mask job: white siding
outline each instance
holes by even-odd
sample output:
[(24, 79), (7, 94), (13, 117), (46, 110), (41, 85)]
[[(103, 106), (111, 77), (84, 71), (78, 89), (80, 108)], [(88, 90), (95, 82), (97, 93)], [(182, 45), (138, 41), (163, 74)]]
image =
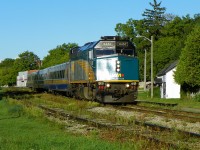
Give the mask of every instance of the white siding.
[(26, 87), (27, 83), (27, 81), (28, 71), (23, 71), (25, 72), (19, 72), (17, 78), (17, 87)]
[(177, 69), (175, 68), (166, 73), (166, 98), (180, 98), (180, 85), (177, 84), (174, 79), (174, 71)]
[[(163, 82), (161, 87), (160, 88), (161, 94), (161, 98), (168, 98), (166, 99), (173, 98), (180, 98), (180, 85), (177, 84), (174, 79), (174, 71), (177, 69), (175, 68), (173, 69), (166, 73), (167, 74), (161, 77)], [(166, 90), (165, 88), (166, 85)]]

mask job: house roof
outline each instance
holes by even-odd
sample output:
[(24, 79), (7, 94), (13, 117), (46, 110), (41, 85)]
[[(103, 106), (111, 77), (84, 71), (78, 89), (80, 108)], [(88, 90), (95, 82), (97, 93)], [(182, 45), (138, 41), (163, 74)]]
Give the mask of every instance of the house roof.
[(170, 71), (174, 68), (175, 68), (178, 62), (178, 60), (172, 63), (167, 67), (161, 70), (157, 75), (158, 77), (161, 76), (165, 75), (166, 73)]

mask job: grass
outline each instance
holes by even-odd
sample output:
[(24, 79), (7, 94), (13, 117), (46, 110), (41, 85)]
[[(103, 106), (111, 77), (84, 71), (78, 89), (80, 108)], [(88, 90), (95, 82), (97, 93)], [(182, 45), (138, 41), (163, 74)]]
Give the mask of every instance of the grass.
[[(10, 103), (5, 99), (0, 101), (0, 149), (5, 150), (3, 149), (15, 150), (28, 149), (32, 149), (36, 150), (43, 149), (53, 150), (57, 149), (62, 150), (62, 149), (77, 150), (75, 149), (81, 150), (100, 149), (98, 150), (110, 149), (114, 149), (118, 150), (125, 149), (138, 149), (133, 143), (124, 143), (124, 144), (116, 142), (111, 142), (102, 140), (95, 136), (90, 136), (86, 137), (81, 135), (73, 135), (65, 132), (64, 127), (55, 123), (50, 122), (42, 117), (33, 116), (32, 113), (27, 114), (25, 108), (18, 104)], [(32, 110), (33, 112), (38, 110)]]
[[(179, 104), (175, 107), (172, 108), (174, 109), (190, 108), (200, 109), (200, 101), (199, 101), (195, 99), (164, 99), (160, 98), (160, 96), (157, 91), (156, 89), (155, 91), (153, 100), (152, 98), (151, 100), (150, 93), (148, 90), (147, 92), (141, 91), (138, 92), (138, 100), (146, 100), (154, 102), (170, 103), (176, 103)], [(151, 104), (143, 104), (141, 105), (146, 105), (151, 106), (149, 105), (155, 106)], [(158, 106), (156, 107), (160, 107), (162, 106)]]
[[(103, 115), (95, 113), (89, 112), (85, 109), (95, 106), (100, 106), (100, 104), (93, 102), (84, 101), (68, 98), (58, 95), (46, 94), (48, 93), (36, 94), (29, 93), (25, 92), (17, 95), (13, 94), (11, 96), (7, 95), (0, 100), (0, 150), (3, 149), (98, 149), (150, 149), (159, 149), (158, 148), (168, 149), (163, 146), (157, 145), (152, 145), (155, 143), (141, 139), (137, 139), (141, 137), (134, 137), (132, 132), (128, 137), (127, 132), (123, 133), (115, 131), (110, 131), (109, 129), (100, 133), (95, 131), (85, 136), (81, 134), (77, 134), (65, 132), (66, 128), (63, 124), (59, 124), (55, 122), (51, 122), (44, 117), (44, 112), (40, 109), (34, 106), (42, 105), (46, 105), (49, 107), (54, 107), (61, 108), (74, 113), (78, 115), (82, 115), (84, 114), (88, 115), (92, 118), (98, 118), (107, 119), (107, 120), (124, 124), (134, 124), (135, 118), (124, 119), (124, 118), (119, 116), (115, 117), (116, 112), (113, 112), (109, 115)], [(147, 93), (142, 92), (138, 94), (140, 98), (147, 97)], [(169, 100), (168, 99), (164, 102), (170, 102), (175, 103), (175, 101), (182, 101), (178, 99), (174, 100), (175, 99)], [(155, 98), (151, 100), (153, 101), (163, 102), (163, 99)], [(11, 91), (10, 91), (12, 93), (16, 93)], [(148, 98), (145, 99), (149, 100)]]

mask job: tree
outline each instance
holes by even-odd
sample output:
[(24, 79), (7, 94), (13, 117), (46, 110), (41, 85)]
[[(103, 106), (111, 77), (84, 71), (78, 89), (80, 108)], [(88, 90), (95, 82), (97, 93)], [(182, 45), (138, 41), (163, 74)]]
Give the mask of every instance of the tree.
[(188, 35), (190, 34), (194, 27), (195, 23), (194, 19), (190, 18), (188, 14), (186, 17), (181, 17), (183, 18), (177, 17), (176, 17), (165, 25), (161, 30), (161, 34), (162, 36), (155, 42), (154, 51), (154, 58), (155, 71), (156, 73), (176, 60), (178, 60), (180, 56), (181, 52), (185, 45), (185, 41)]
[(179, 62), (177, 66), (177, 69), (175, 73), (175, 81), (181, 85), (183, 85), (184, 89), (182, 90), (192, 92), (196, 92), (196, 90), (199, 90), (200, 86), (200, 54), (200, 25), (197, 25), (192, 32), (188, 36), (185, 43), (185, 46), (182, 51)]
[(26, 51), (18, 55), (18, 58), (15, 60), (14, 65), (15, 70), (19, 72), (19, 71), (23, 71), (32, 70), (39, 69), (40, 65), (40, 61), (39, 57), (32, 52)]
[(16, 83), (16, 78), (18, 74), (18, 72), (31, 70), (35, 70), (39, 69), (40, 65), (40, 61), (39, 57), (32, 52), (26, 51), (18, 55), (18, 57), (14, 62), (11, 74), (12, 79), (11, 80), (12, 83)]
[(78, 45), (74, 43), (70, 43), (66, 44), (65, 43), (61, 45), (56, 47), (55, 49), (50, 50), (48, 55), (45, 57), (44, 57), (43, 61), (42, 68), (46, 68), (51, 66), (63, 63), (69, 61), (69, 52), (71, 48), (75, 47), (79, 46)]
[(194, 16), (194, 20), (195, 24), (196, 24), (200, 25), (200, 12), (199, 14), (195, 14)]
[(187, 35), (191, 32), (193, 28), (196, 23), (195, 23), (194, 19), (190, 18), (188, 14), (186, 17), (181, 17), (183, 18), (177, 17), (175, 17), (174, 20), (166, 24), (162, 30), (161, 29), (162, 36), (167, 37), (171, 36), (174, 37), (179, 37), (180, 39), (180, 40), (184, 41), (186, 39)]
[(144, 13), (142, 14), (145, 18), (144, 19), (144, 26), (147, 30), (148, 34), (149, 32), (149, 37), (153, 35), (154, 35), (155, 40), (157, 40), (160, 35), (160, 31), (166, 22), (168, 20), (165, 17), (165, 12), (166, 8), (165, 7), (161, 7), (161, 2), (157, 3), (157, 1), (155, 0), (154, 1), (153, 3), (150, 2), (149, 4), (154, 8), (152, 9), (145, 9)]
[(157, 73), (161, 70), (167, 66), (171, 63), (179, 59), (179, 57), (181, 53), (181, 49), (182, 49), (184, 44), (182, 43), (185, 42), (179, 39), (181, 38), (177, 37), (174, 37), (171, 36), (167, 37), (163, 37), (159, 39), (159, 40), (155, 42), (154, 49), (154, 69), (155, 73)]
[(16, 60), (13, 59), (7, 58), (3, 60), (0, 64), (0, 85), (11, 85), (13, 84), (12, 79), (11, 73), (13, 68), (14, 61)]
[(121, 23), (118, 23), (115, 28), (116, 33), (117, 31), (118, 36), (123, 37), (121, 38), (126, 38), (133, 39), (137, 34), (135, 29), (135, 25), (137, 21), (138, 20), (129, 19), (125, 24)]
[[(142, 38), (136, 38), (136, 34), (137, 36), (138, 34), (146, 37), (150, 39), (153, 34), (155, 41), (157, 41), (159, 36), (161, 36), (161, 30), (165, 24), (169, 22), (166, 18), (167, 17), (171, 19), (172, 21), (173, 17), (172, 15), (165, 15), (165, 8), (163, 7), (161, 7), (161, 2), (159, 3), (158, 4), (156, 0), (154, 0), (154, 3), (150, 3), (150, 7), (151, 6), (154, 8), (151, 10), (146, 8), (143, 14), (143, 16), (146, 18), (139, 20), (129, 19), (125, 24), (119, 23), (116, 26), (115, 30), (117, 33), (119, 35), (123, 37), (127, 37), (133, 41), (136, 45), (137, 47), (138, 55), (140, 63), (140, 74), (141, 80), (143, 77), (143, 69), (144, 51), (146, 48), (147, 52), (147, 63), (150, 62), (150, 54), (149, 49), (150, 51), (151, 44), (149, 41), (145, 40)], [(147, 80), (149, 80), (150, 70), (150, 65), (147, 64)]]

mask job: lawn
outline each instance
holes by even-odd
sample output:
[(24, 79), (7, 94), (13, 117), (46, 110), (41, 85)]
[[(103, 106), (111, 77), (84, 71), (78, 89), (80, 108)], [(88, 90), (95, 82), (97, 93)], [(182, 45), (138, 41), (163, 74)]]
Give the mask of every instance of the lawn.
[(182, 99), (164, 99), (160, 98), (159, 92), (157, 91), (158, 90), (154, 91), (154, 97), (155, 98), (151, 99), (150, 94), (150, 92), (146, 91), (148, 92), (145, 92), (141, 90), (138, 93), (138, 100), (145, 100), (155, 102), (171, 103), (175, 103), (179, 104), (174, 108), (177, 109), (175, 108), (179, 109), (188, 108), (200, 109), (200, 100), (198, 99), (191, 98), (189, 99), (186, 98)]
[(37, 150), (57, 150), (55, 149), (62, 150), (62, 149), (69, 150), (94, 150), (92, 149), (99, 150), (111, 150), (116, 149), (114, 150), (129, 149), (135, 149), (135, 145), (128, 143), (124, 144), (120, 143), (107, 141), (100, 139), (96, 136), (88, 136), (76, 135), (65, 132), (65, 128), (61, 125), (49, 121), (43, 117), (34, 117), (25, 113), (22, 106), (14, 104), (10, 104), (7, 100), (3, 99), (4, 100), (0, 100), (0, 149), (5, 150), (9, 149), (10, 150), (32, 149)]

